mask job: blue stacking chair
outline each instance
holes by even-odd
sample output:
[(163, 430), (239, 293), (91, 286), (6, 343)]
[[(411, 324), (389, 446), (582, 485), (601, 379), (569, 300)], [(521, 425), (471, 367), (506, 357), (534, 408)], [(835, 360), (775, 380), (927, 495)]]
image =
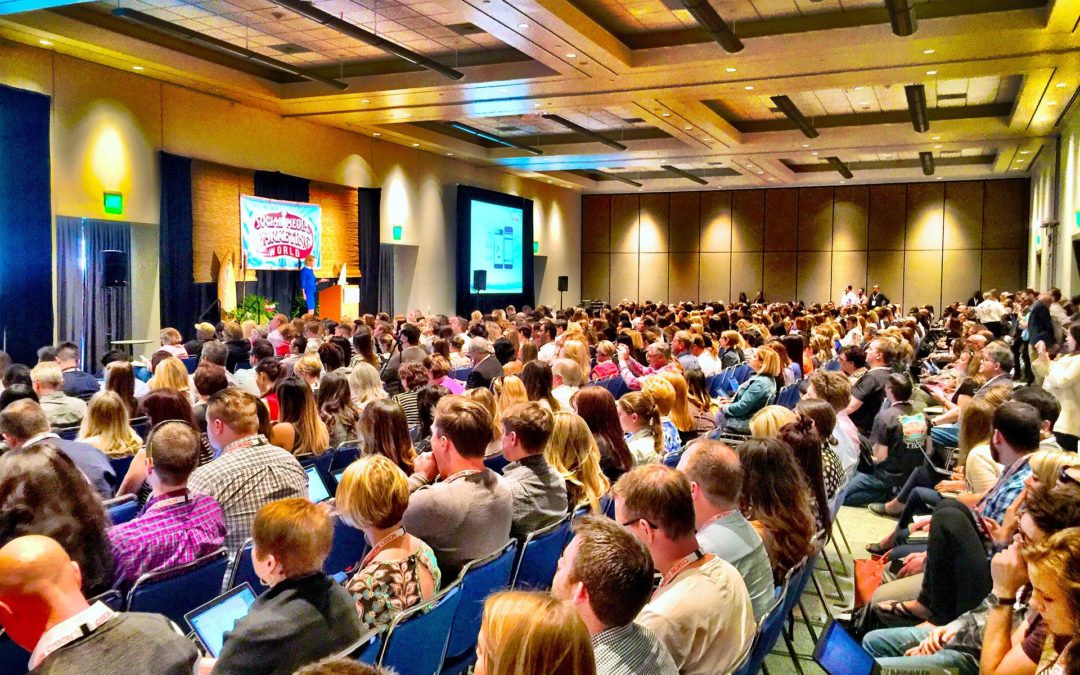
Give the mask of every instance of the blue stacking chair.
[(442, 671), (442, 675), (456, 675), (466, 672), (475, 661), (475, 650), (485, 599), (494, 592), (507, 588), (511, 582), (517, 551), (517, 542), (512, 540), (503, 547), (486, 558), (470, 562), (461, 570), (460, 581), (462, 598), (453, 621)]
[(334, 451), (330, 466), (331, 473), (345, 469), (358, 458), (363, 445), (363, 441), (358, 439), (356, 440), (347, 440), (338, 445)]
[(145, 442), (149, 429), (149, 421), (145, 415), (131, 419), (131, 426), (135, 433), (141, 437)]
[(501, 452), (500, 454), (485, 457), (484, 461), (484, 465), (488, 468), (497, 473), (501, 473), (503, 469), (509, 462)]
[(447, 375), (452, 379), (457, 380), (462, 382), (466, 382), (472, 371), (472, 367), (459, 367), (451, 370)]
[(600, 510), (602, 514), (614, 520), (614, 500), (610, 493), (608, 493), (600, 497), (599, 502)]
[(778, 394), (776, 404), (784, 407), (790, 410), (793, 410), (801, 398), (801, 393), (799, 387), (799, 383), (793, 383), (782, 388)]
[(135, 366), (133, 369), (134, 376), (143, 382), (147, 382), (152, 378), (152, 374), (148, 368), (144, 366)]
[(162, 614), (178, 625), (184, 625), (184, 614), (217, 597), (220, 593), (228, 566), (228, 552), (225, 547), (187, 564), (176, 568), (148, 573), (139, 577), (129, 593), (126, 610)]
[(782, 634), (785, 617), (782, 610), (788, 593), (787, 583), (785, 582), (765, 613), (758, 621), (754, 639), (750, 651), (740, 666), (734, 671), (735, 675), (755, 675), (761, 669), (765, 659)]
[(462, 598), (461, 582), (455, 582), (428, 603), (416, 606), (397, 615), (388, 628), (379, 662), (381, 667), (394, 669), (399, 675), (433, 675), (440, 672), (443, 664), (452, 624)]
[(736, 384), (740, 385), (748, 379), (753, 373), (748, 363), (743, 363), (736, 366), (732, 372), (732, 376)]
[(268, 589), (261, 581), (255, 571), (253, 563), (253, 539), (248, 538), (243, 544), (235, 557), (229, 566), (222, 589), (223, 593), (245, 582), (249, 584), (256, 596), (260, 595)]
[(570, 529), (570, 515), (559, 521), (529, 534), (525, 540), (514, 577), (513, 587), (517, 589), (540, 590), (550, 589), (558, 561), (566, 544)]
[(125, 523), (133, 519), (137, 514), (140, 507), (136, 495), (130, 494), (124, 496), (118, 497), (108, 500), (104, 503), (111, 522), (114, 525)]
[(129, 456), (109, 459), (110, 464), (115, 474), (115, 481), (114, 490), (118, 488), (122, 482), (134, 458), (134, 454)]
[(327, 485), (333, 487), (335, 483), (332, 476), (331, 469), (335, 454), (334, 450), (329, 450), (320, 455), (305, 455), (297, 456), (297, 459), (304, 468), (314, 466)]
[(198, 357), (190, 356), (181, 359), (181, 360), (189, 374), (193, 374), (197, 368), (199, 360)]
[(822, 370), (829, 371), (839, 371), (840, 367), (839, 358), (833, 358), (827, 362), (823, 365)]
[(342, 520), (336, 513), (333, 517), (333, 538), (331, 551), (324, 564), (323, 568), (325, 573), (332, 576), (345, 572), (363, 559), (370, 547), (362, 531), (351, 527)]
[(717, 374), (710, 375), (705, 378), (705, 383), (706, 389), (711, 397), (715, 397), (719, 396), (719, 388), (722, 378), (723, 373), (715, 373)]
[(53, 428), (53, 431), (62, 439), (70, 441), (76, 440), (80, 430), (80, 425), (73, 425), (75, 426), (59, 427)]
[(383, 645), (383, 639), (386, 628), (380, 628), (367, 633), (351, 645), (335, 656), (339, 658), (357, 661), (371, 665), (377, 665), (378, 657)]
[(242, 370), (246, 370), (252, 368), (250, 361), (246, 359), (239, 361), (235, 364), (233, 372), (234, 374)]

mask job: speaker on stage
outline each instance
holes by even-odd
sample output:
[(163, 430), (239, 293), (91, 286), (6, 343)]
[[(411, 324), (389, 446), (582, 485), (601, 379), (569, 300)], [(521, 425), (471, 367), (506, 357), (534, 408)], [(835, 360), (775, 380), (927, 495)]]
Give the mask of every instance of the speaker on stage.
[(558, 276), (558, 292), (567, 292), (569, 289), (569, 276)]
[(474, 270), (473, 279), (473, 287), (474, 291), (481, 291), (486, 290), (487, 274), (487, 270)]
[(128, 285), (128, 260), (126, 252), (115, 250), (101, 250), (103, 262), (103, 287), (122, 287)]

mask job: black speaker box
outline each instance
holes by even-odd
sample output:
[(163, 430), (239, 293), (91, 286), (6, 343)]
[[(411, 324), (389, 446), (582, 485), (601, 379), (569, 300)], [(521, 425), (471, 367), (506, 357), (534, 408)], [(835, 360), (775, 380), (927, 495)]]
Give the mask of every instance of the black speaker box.
[(473, 287), (474, 291), (481, 291), (486, 290), (487, 272), (486, 270), (474, 270), (473, 281)]
[(103, 286), (108, 287), (122, 287), (128, 285), (128, 258), (126, 252), (115, 250), (102, 250), (103, 270)]
[(567, 276), (558, 276), (558, 292), (568, 292), (569, 277)]

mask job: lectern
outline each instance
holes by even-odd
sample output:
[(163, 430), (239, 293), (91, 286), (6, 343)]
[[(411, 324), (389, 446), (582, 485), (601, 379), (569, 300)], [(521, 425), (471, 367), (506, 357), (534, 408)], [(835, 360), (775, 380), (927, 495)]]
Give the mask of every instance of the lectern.
[(358, 285), (341, 285), (335, 284), (319, 292), (319, 315), (324, 318), (330, 318), (336, 320), (343, 316), (357, 317), (360, 313), (359, 301), (360, 291)]

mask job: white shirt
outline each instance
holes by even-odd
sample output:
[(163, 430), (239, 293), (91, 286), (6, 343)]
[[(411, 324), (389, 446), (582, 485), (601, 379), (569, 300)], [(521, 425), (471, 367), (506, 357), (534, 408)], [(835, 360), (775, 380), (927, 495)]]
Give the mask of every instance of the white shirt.
[(546, 363), (551, 364), (557, 357), (557, 346), (554, 340), (540, 347), (538, 351), (538, 359)]
[(562, 410), (569, 411), (573, 411), (570, 401), (571, 398), (580, 388), (562, 384), (552, 389), (551, 394), (558, 402)]
[(662, 458), (655, 452), (655, 443), (652, 435), (648, 429), (640, 429), (627, 439), (628, 448), (633, 458), (635, 466), (657, 462)]
[(858, 298), (854, 291), (848, 291), (842, 295), (840, 302), (840, 306), (847, 306), (854, 305), (858, 304)]
[(704, 350), (701, 354), (697, 356), (699, 366), (703, 374), (707, 377), (717, 374), (722, 371), (722, 365), (720, 359), (716, 358), (710, 351)]
[(256, 383), (257, 373), (254, 368), (240, 370), (234, 374), (236, 385), (240, 389), (253, 395), (258, 398), (262, 396), (262, 392), (260, 392)]
[(837, 441), (834, 450), (849, 481), (856, 475), (860, 454), (860, 449), (857, 429), (846, 413), (837, 414), (837, 424), (833, 432), (833, 436)]
[(990, 322), (1000, 322), (1006, 311), (1003, 305), (999, 302), (992, 299), (985, 300), (975, 307), (975, 312), (977, 320), (983, 324)]

